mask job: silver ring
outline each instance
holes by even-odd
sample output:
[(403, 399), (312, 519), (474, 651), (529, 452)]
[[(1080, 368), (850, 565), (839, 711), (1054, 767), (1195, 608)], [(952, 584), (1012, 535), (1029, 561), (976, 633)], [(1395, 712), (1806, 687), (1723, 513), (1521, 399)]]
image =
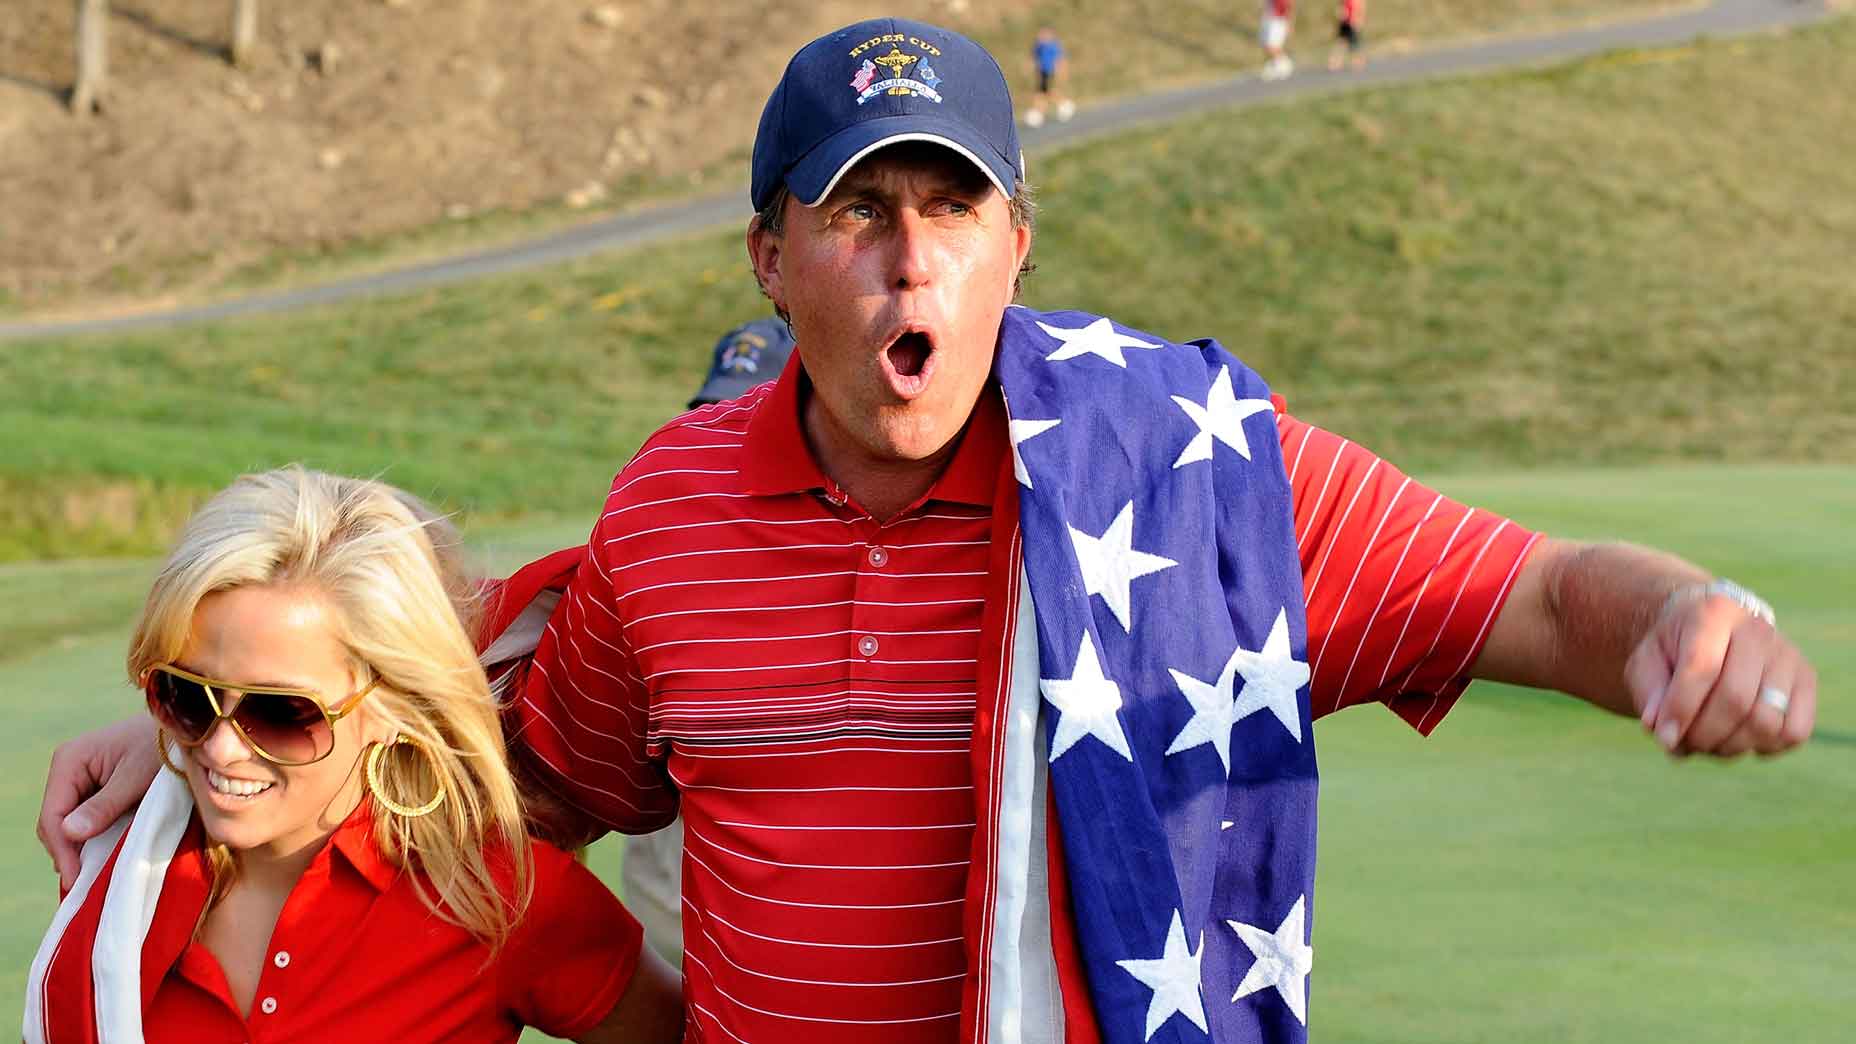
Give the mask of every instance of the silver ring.
[(1788, 710), (1790, 697), (1788, 692), (1775, 686), (1766, 686), (1761, 688), (1757, 696), (1757, 702), (1773, 709), (1783, 716)]

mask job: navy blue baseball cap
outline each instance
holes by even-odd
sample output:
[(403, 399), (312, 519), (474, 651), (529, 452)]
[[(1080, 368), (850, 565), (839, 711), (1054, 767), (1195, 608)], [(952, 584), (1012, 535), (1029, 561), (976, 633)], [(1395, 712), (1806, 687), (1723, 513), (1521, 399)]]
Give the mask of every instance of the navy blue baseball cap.
[(728, 331), (716, 344), (709, 376), (689, 403), (689, 408), (737, 398), (756, 386), (778, 376), (791, 354), (795, 340), (787, 324), (778, 318), (764, 318), (745, 323)]
[(1010, 96), (1002, 70), (989, 52), (957, 32), (907, 19), (887, 18), (859, 22), (816, 39), (794, 55), (763, 110), (753, 150), (751, 196), (755, 211), (765, 210), (782, 184), (805, 206), (817, 206), (851, 167), (874, 150), (902, 141), (926, 141), (941, 144), (968, 158), (1009, 198), (1025, 171)]

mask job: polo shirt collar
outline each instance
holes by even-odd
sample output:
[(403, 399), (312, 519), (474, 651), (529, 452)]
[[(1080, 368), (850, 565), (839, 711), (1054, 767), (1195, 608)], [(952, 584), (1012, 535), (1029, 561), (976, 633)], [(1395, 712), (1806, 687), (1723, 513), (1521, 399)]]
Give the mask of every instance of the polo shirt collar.
[[(755, 410), (745, 432), (739, 473), (745, 493), (771, 495), (838, 488), (819, 467), (802, 430), (802, 406), (811, 389), (798, 353), (793, 352), (771, 391)], [(988, 507), (993, 505), (1002, 458), (1010, 451), (1003, 400), (996, 383), (988, 381), (950, 462), (924, 498)]]
[(389, 863), (376, 842), (373, 827), (373, 802), (365, 798), (336, 831), (323, 853), (332, 860), (338, 858), (344, 861), (378, 892), (384, 893), (390, 889), (401, 871)]

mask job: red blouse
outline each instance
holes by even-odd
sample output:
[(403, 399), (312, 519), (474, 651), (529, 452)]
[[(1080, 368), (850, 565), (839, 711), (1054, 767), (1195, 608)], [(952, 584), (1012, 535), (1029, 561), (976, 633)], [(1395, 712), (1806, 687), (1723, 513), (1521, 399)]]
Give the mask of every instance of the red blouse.
[[(267, 957), (249, 1014), (239, 1013), (216, 955), (192, 937), (192, 917), (164, 900), (174, 894), (198, 894), (208, 880), (205, 859), (191, 836), (170, 867), (161, 912), (157, 912), (144, 953), (144, 990), (152, 990), (144, 1025), (147, 1044), (217, 1044), (221, 1042), (514, 1042), (525, 1024), (566, 1039), (584, 1033), (605, 1017), (623, 993), (638, 962), (642, 927), (594, 875), (552, 845), (533, 843), (533, 898), (526, 914), (493, 960), (486, 944), (427, 910), (409, 875), (387, 863), (372, 840), (371, 814), (365, 801), (317, 855), (286, 901), (266, 951)], [(179, 952), (169, 964), (160, 956)]]

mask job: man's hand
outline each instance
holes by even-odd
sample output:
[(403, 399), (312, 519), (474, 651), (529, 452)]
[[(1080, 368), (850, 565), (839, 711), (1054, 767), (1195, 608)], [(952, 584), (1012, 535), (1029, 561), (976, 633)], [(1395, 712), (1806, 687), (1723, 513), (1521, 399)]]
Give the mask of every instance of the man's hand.
[(1626, 662), (1625, 675), (1640, 721), (1671, 754), (1704, 753), (1728, 758), (1746, 753), (1777, 754), (1802, 744), (1810, 735), (1815, 722), (1817, 675), (1798, 649), (1772, 626), (1725, 595), (1679, 597), (1665, 609)]
[(1669, 753), (1732, 757), (1752, 751), (1775, 755), (1805, 742), (1815, 724), (1816, 674), (1796, 647), (1768, 623), (1725, 594), (1708, 594), (1709, 574), (1672, 555), (1623, 544), (1578, 544), (1547, 538), (1529, 554), (1471, 672), (1472, 676), (1567, 692), (1619, 714), (1638, 717)]
[(138, 803), (161, 767), (154, 743), (155, 723), (148, 715), (140, 715), (83, 735), (58, 747), (53, 753), (36, 832), (53, 861), (63, 889), (69, 890), (79, 873), (82, 843), (101, 832)]

